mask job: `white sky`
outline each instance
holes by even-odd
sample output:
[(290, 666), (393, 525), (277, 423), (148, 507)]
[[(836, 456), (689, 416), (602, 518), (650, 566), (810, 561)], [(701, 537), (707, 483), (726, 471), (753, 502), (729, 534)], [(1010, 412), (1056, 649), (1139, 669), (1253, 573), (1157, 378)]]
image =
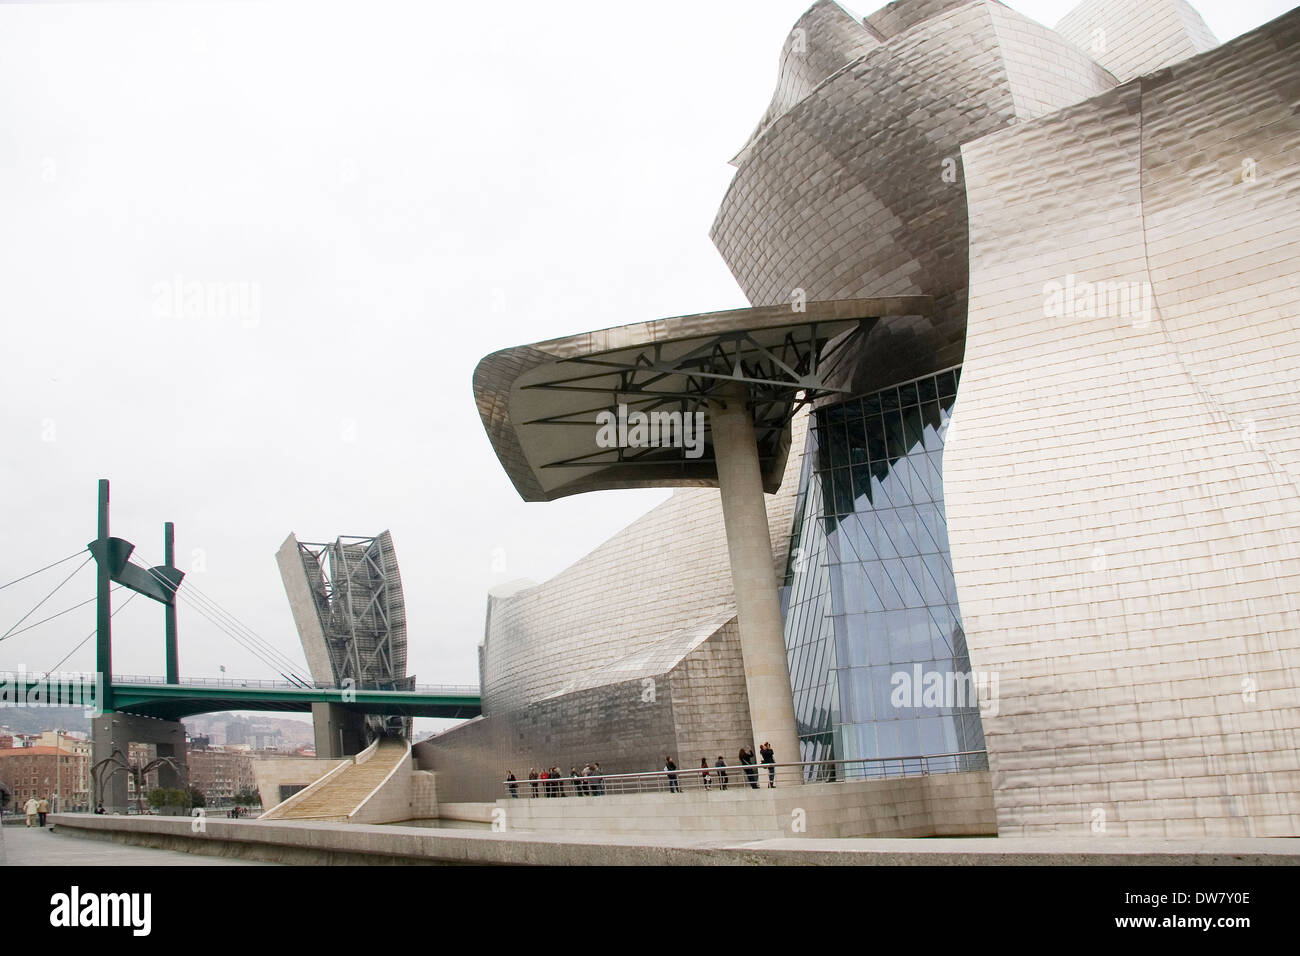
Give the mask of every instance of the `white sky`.
[[(479, 358), (499, 348), (616, 324), (747, 305), (706, 233), (734, 170), (728, 164), (770, 99), (781, 43), (810, 0), (671, 0), (654, 3), (232, 2), (0, 3), (0, 508), (3, 514), (0, 584), (74, 551), (94, 537), (96, 479), (113, 481), (113, 533), (134, 542), (143, 561), (160, 563), (163, 520), (177, 522), (178, 561), (200, 588), (297, 661), (302, 657), (272, 555), (290, 530), (306, 541), (392, 530), (401, 563), (409, 618), (410, 670), (423, 682), (474, 683), (487, 589), (514, 577), (549, 578), (668, 494), (616, 491), (533, 505), (522, 504), (490, 450), (471, 397), (470, 376)], [(181, 675), (267, 677), (276, 675), (181, 603)], [(261, 296), (258, 318), (167, 315), (154, 287), (182, 281), (246, 283)], [(47, 669), (93, 629), (93, 605), (0, 643), (0, 668)], [(140, 597), (114, 619), (116, 672), (162, 674), (162, 609)], [(1222, 41), (1286, 12), (1293, 0), (1198, 0), (1197, 7)], [(0, 592), (1, 634), (77, 562)], [(89, 565), (27, 623), (94, 595)], [(1074, 0), (1012, 0), (1008, 5), (1049, 25), (1075, 5)], [(64, 668), (94, 669), (92, 640)]]

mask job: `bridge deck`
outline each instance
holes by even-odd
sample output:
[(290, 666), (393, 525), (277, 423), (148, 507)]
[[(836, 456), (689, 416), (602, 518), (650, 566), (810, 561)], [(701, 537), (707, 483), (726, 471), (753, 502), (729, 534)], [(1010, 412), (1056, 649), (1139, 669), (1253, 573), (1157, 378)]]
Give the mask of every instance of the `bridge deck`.
[(390, 691), (331, 688), (301, 688), (286, 684), (279, 686), (238, 686), (234, 681), (211, 685), (148, 683), (120, 683), (112, 683), (112, 710), (167, 720), (179, 720), (196, 714), (234, 710), (309, 712), (313, 703), (332, 703), (354, 712), (413, 717), (430, 717), (468, 719), (482, 713), (478, 688), (449, 688), (409, 691)]

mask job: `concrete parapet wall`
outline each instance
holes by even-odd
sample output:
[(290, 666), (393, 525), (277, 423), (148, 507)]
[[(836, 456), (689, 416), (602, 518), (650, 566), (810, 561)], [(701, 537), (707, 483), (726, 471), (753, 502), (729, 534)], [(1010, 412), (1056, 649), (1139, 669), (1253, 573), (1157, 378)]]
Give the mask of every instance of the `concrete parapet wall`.
[(681, 834), (698, 837), (765, 838), (804, 836), (814, 838), (996, 835), (996, 821), (989, 773), (972, 772), (753, 790), (741, 787), (676, 793), (613, 794), (605, 796), (498, 800), (495, 806), (505, 810), (507, 829), (541, 833)]
[(589, 838), (523, 833), (298, 822), (273, 822), (207, 819), (203, 833), (193, 833), (191, 818), (98, 816), (91, 814), (52, 814), (55, 833), (227, 857), (309, 865), (394, 864), (563, 865), (1047, 865), (1298, 865), (1300, 854), (1296, 841), (1249, 839), (1150, 840), (1105, 838), (935, 839), (830, 840), (805, 837), (704, 845), (698, 837), (621, 838), (612, 836)]

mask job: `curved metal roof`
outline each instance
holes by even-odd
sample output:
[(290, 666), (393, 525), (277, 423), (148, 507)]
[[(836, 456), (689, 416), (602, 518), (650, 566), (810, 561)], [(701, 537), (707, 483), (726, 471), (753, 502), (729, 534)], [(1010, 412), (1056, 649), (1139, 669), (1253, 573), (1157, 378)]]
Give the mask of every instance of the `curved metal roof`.
[[(797, 408), (848, 387), (850, 356), (881, 315), (931, 315), (932, 299), (924, 296), (807, 302), (802, 311), (783, 305), (700, 314), (632, 324), (503, 350), (484, 357), (474, 372), (473, 385), (480, 416), (496, 454), (524, 501), (546, 501), (593, 490), (675, 486), (716, 486), (717, 478), (706, 405), (725, 388), (743, 383), (753, 412), (765, 487), (770, 494), (778, 489), (789, 448), (790, 420)], [(614, 444), (601, 423), (612, 420), (624, 423)]]

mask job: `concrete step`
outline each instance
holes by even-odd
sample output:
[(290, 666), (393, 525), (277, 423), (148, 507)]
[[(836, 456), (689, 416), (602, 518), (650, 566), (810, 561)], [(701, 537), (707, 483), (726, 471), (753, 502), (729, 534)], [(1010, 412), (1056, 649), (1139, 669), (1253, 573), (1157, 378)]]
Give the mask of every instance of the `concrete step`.
[(401, 740), (385, 740), (380, 742), (373, 756), (365, 763), (348, 767), (316, 791), (278, 815), (279, 819), (309, 819), (345, 821), (350, 813), (370, 794), (407, 755), (407, 744)]

